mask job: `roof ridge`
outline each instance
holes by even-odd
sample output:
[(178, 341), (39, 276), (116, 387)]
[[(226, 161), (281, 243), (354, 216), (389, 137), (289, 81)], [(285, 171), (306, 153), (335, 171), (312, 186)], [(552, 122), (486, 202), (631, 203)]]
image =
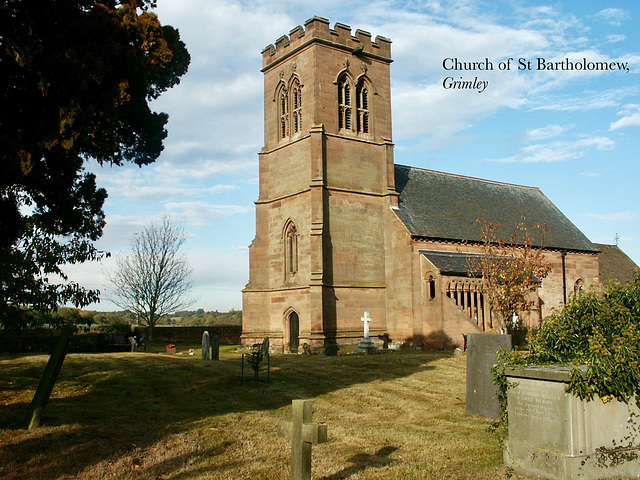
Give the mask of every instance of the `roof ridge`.
[(425, 168), (403, 165), (396, 164), (397, 167), (402, 167), (415, 170), (419, 170), (437, 174), (445, 176), (462, 178), (466, 179), (495, 184), (530, 189), (535, 190), (540, 192), (541, 191), (539, 187), (518, 184), (487, 179), (465, 175), (449, 173)]

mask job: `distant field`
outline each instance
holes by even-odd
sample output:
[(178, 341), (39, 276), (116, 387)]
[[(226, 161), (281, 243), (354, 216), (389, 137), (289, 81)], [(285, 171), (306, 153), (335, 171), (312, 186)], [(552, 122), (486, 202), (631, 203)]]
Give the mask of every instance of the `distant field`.
[(502, 466), (502, 454), (484, 418), (465, 416), (465, 357), (431, 352), (397, 352), (367, 356), (346, 355), (337, 357), (272, 355), (271, 383), (240, 383), (240, 355), (229, 346), (222, 349), (220, 362), (204, 362), (196, 345), (185, 345), (182, 351), (195, 350), (194, 356), (160, 354), (165, 345), (151, 345), (148, 353), (78, 354), (68, 355), (44, 418), (44, 426), (32, 432), (16, 428), (30, 401), (47, 358), (43, 355), (0, 357), (0, 478), (8, 480), (89, 479), (149, 479), (153, 480), (246, 479), (289, 479), (289, 443), (277, 436), (278, 421), (290, 417), (292, 399), (314, 399), (314, 421), (327, 423), (330, 442), (313, 447), (313, 478), (326, 480), (353, 479), (522, 479)]

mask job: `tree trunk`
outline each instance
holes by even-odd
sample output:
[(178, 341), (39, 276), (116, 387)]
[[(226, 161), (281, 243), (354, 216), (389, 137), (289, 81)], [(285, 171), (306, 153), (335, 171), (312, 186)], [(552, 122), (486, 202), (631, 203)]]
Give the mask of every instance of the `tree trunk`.
[(74, 324), (69, 324), (64, 327), (53, 352), (50, 357), (37, 389), (35, 393), (25, 420), (26, 425), (29, 430), (36, 428), (40, 425), (40, 420), (49, 399), (67, 353), (70, 340), (76, 329)]

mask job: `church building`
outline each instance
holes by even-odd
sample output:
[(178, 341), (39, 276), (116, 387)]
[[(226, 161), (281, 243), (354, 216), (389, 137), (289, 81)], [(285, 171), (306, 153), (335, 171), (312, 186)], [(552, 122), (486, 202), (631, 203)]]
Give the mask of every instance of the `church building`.
[(599, 280), (599, 249), (585, 237), (539, 189), (450, 174), (395, 164), (392, 138), (390, 84), (391, 41), (338, 23), (331, 29), (328, 20), (316, 16), (263, 50), (264, 96), (264, 146), (259, 155), (259, 197), (256, 203), (256, 236), (250, 247), (250, 279), (243, 293), (243, 343), (256, 343), (268, 336), (275, 347), (295, 353), (302, 344), (329, 353), (347, 343), (357, 343), (363, 335), (363, 313), (370, 313), (370, 337), (440, 349), (463, 345), (463, 335), (496, 328), (479, 278), (469, 275), (469, 257), (481, 253), (481, 229), (476, 220), (480, 217), (513, 229), (524, 217), (532, 224), (549, 225), (543, 257), (554, 267), (538, 289), (534, 307), (525, 321), (534, 328), (544, 316)]

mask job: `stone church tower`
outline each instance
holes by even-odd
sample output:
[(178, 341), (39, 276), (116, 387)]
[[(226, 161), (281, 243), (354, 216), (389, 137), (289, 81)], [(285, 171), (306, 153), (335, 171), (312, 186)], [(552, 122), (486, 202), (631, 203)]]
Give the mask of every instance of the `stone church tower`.
[(395, 189), (391, 117), (390, 80), (390, 40), (379, 36), (373, 41), (370, 34), (338, 23), (331, 29), (326, 19), (315, 17), (263, 50), (265, 144), (259, 155), (260, 192), (256, 205), (256, 236), (250, 247), (250, 280), (243, 292), (243, 341), (250, 344), (268, 335), (274, 345), (281, 345), (285, 351), (296, 351), (304, 342), (313, 348), (333, 349), (337, 342), (362, 337), (362, 312), (367, 310), (373, 318), (371, 334), (385, 331), (385, 212), (398, 203)]
[(243, 292), (243, 342), (253, 344), (268, 336), (281, 350), (296, 352), (302, 344), (331, 354), (342, 343), (356, 343), (363, 335), (362, 317), (365, 311), (372, 317), (371, 338), (431, 348), (463, 347), (466, 334), (500, 330), (500, 321), (491, 312), (484, 281), (472, 265), (483, 253), (478, 217), (503, 226), (507, 242), (518, 224), (547, 225), (550, 232), (534, 246), (543, 249), (544, 260), (554, 268), (531, 296), (534, 307), (520, 314), (522, 324), (534, 329), (544, 317), (599, 281), (601, 251), (583, 235), (539, 189), (394, 164), (391, 122), (390, 76), (390, 40), (379, 36), (373, 42), (369, 33), (338, 23), (331, 29), (327, 20), (316, 16), (263, 50), (265, 138), (259, 161), (260, 191), (256, 206), (256, 236), (250, 248), (250, 280)]

